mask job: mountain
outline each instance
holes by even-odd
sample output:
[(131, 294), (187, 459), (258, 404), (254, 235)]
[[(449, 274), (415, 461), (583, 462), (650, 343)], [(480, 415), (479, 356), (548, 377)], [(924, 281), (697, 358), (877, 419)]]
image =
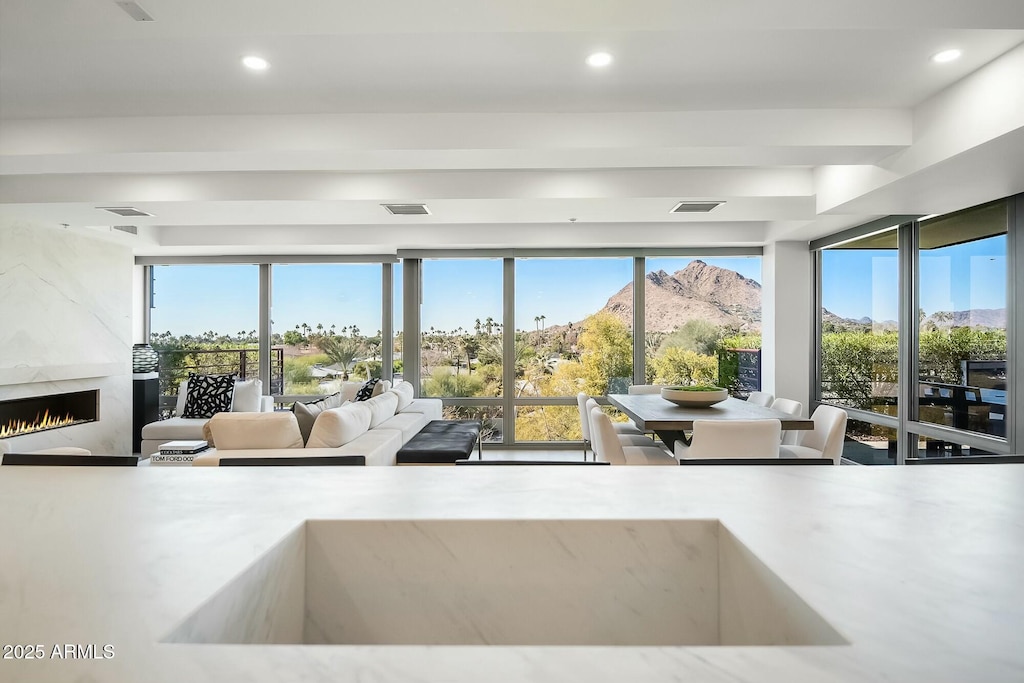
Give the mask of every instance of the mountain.
[[(921, 330), (947, 330), (953, 327), (964, 327), (1006, 329), (1007, 312), (1005, 308), (997, 309), (974, 309), (953, 312), (939, 311), (932, 314), (921, 321)], [(876, 321), (867, 316), (857, 319), (841, 317), (822, 307), (822, 323), (830, 324), (833, 330), (844, 330), (863, 331), (866, 327), (876, 331), (894, 331), (898, 329), (898, 323), (892, 320)]]
[[(736, 327), (743, 331), (759, 331), (761, 315), (761, 284), (734, 271), (713, 266), (697, 259), (676, 273), (670, 274), (662, 270), (648, 273), (645, 279), (646, 315), (646, 328), (648, 332), (671, 332), (691, 319), (702, 319), (717, 325)], [(603, 309), (628, 324), (632, 323), (633, 286), (631, 282), (610, 298)]]
[(956, 311), (951, 313), (947, 311), (933, 313), (922, 322), (922, 329), (947, 329), (953, 327), (972, 327), (1006, 329), (1007, 320), (1007, 312), (1005, 308), (996, 309), (972, 309), (964, 311)]

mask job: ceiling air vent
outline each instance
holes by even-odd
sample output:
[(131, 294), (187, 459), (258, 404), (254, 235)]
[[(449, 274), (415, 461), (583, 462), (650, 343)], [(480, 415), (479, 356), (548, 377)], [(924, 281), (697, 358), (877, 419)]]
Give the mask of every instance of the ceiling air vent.
[(131, 225), (115, 225), (111, 227), (115, 230), (134, 235), (138, 235), (138, 230), (137, 226)]
[(154, 214), (147, 213), (132, 207), (97, 207), (98, 209), (108, 211), (122, 217), (149, 217)]
[(381, 204), (389, 213), (395, 215), (430, 215), (430, 211), (425, 204)]
[(133, 19), (138, 22), (151, 22), (155, 20), (142, 8), (135, 2), (128, 1), (119, 1), (115, 3)]
[(669, 213), (691, 213), (708, 212), (726, 202), (723, 201), (680, 201)]

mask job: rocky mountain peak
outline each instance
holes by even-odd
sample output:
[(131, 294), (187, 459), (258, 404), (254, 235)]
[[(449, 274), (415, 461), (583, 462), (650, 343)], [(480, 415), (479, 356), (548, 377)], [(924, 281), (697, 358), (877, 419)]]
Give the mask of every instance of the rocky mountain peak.
[[(671, 274), (661, 270), (648, 273), (645, 279), (645, 294), (647, 305), (646, 327), (648, 331), (670, 332), (691, 319), (703, 319), (718, 325), (735, 327), (745, 331), (760, 330), (761, 284), (734, 271), (707, 264), (700, 260), (694, 260), (681, 270)], [(627, 323), (632, 321), (632, 284), (630, 283), (610, 298), (604, 309)]]

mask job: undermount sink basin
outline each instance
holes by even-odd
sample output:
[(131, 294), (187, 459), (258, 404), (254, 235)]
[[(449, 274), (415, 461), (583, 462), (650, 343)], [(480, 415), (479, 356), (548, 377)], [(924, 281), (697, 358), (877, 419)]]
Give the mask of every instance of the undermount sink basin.
[(672, 646), (743, 645), (839, 645), (847, 642), (717, 520), (577, 520), (307, 521), (214, 594), (166, 636), (164, 642), (189, 643), (417, 645), (562, 645)]

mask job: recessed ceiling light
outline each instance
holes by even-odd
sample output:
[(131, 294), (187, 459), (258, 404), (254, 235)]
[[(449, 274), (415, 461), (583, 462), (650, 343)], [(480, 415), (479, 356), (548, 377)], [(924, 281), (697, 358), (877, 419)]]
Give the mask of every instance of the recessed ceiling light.
[(612, 55), (606, 52), (596, 52), (587, 57), (586, 62), (589, 66), (597, 68), (605, 67), (611, 64), (613, 60)]
[(252, 70), (261, 71), (265, 70), (269, 67), (269, 63), (264, 58), (254, 55), (251, 55), (243, 57), (242, 62), (244, 66)]
[(962, 51), (958, 49), (948, 49), (937, 53), (931, 58), (934, 63), (945, 63), (953, 61), (961, 57)]

